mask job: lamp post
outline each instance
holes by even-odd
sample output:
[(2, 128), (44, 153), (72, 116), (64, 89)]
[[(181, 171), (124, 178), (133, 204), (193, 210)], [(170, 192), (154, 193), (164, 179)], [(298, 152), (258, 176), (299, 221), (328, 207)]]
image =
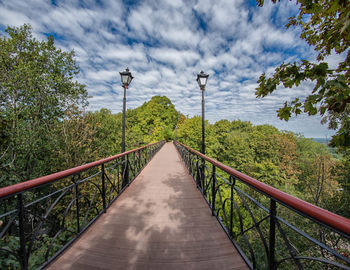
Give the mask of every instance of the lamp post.
[[(126, 90), (131, 82), (133, 78), (128, 68), (126, 68), (126, 70), (122, 72), (118, 72), (120, 73), (121, 77), (122, 86), (124, 90), (123, 105), (123, 109), (122, 128), (122, 153), (126, 152), (125, 151), (125, 124), (126, 104)], [(127, 184), (128, 180), (128, 174), (127, 165), (126, 168), (124, 162), (124, 158), (123, 156), (122, 170), (124, 173), (123, 181), (122, 185), (123, 189)]]
[[(202, 154), (205, 155), (205, 111), (204, 94), (205, 88), (209, 75), (204, 73), (202, 70), (197, 76), (197, 81), (201, 91), (202, 91)], [(197, 185), (201, 188), (205, 196), (205, 189), (204, 184), (205, 178), (205, 161), (202, 157), (202, 164), (200, 172), (200, 177), (197, 181)]]
[(204, 93), (207, 82), (209, 75), (204, 73), (202, 70), (198, 75), (197, 73), (197, 81), (201, 91), (202, 91), (202, 154), (206, 155), (205, 154), (205, 108), (204, 97)]
[(133, 78), (133, 77), (131, 74), (131, 73), (127, 67), (126, 70), (122, 72), (119, 72), (121, 76), (122, 85), (124, 90), (123, 105), (123, 111), (122, 130), (122, 152), (125, 152), (125, 123), (126, 105), (126, 90), (131, 82)]

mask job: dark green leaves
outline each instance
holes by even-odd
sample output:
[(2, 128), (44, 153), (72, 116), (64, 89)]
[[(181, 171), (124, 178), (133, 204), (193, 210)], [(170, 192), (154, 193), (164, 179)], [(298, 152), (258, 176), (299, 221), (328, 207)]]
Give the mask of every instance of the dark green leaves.
[(49, 37), (47, 41), (39, 41), (33, 38), (30, 25), (24, 25), (17, 28), (10, 27), (6, 29), (8, 36), (0, 36), (0, 124), (5, 129), (1, 133), (3, 140), (0, 149), (1, 164), (5, 164), (1, 168), (1, 185), (14, 183), (47, 173), (49, 162), (45, 163), (51, 154), (49, 145), (52, 138), (52, 133), (57, 122), (65, 118), (66, 112), (74, 106), (85, 106), (87, 102), (87, 93), (84, 86), (72, 79), (79, 71), (74, 59), (74, 52), (64, 52), (55, 47), (53, 37)]
[[(339, 54), (347, 52), (344, 60), (338, 63), (338, 67), (334, 70), (330, 70), (327, 62), (320, 62), (312, 63), (306, 60), (302, 60), (296, 63), (281, 64), (269, 78), (265, 73), (260, 76), (256, 90), (256, 97), (264, 97), (274, 92), (280, 84), (287, 88), (292, 88), (298, 86), (304, 81), (311, 81), (315, 83), (312, 93), (302, 101), (285, 102), (284, 107), (278, 110), (278, 117), (287, 121), (292, 114), (299, 115), (302, 111), (311, 115), (319, 114), (326, 117), (324, 122), (332, 115), (333, 122), (328, 126), (331, 128), (338, 127), (339, 137), (334, 145), (342, 146), (342, 142), (346, 144), (342, 131), (343, 125), (348, 126), (349, 110), (345, 109), (350, 105), (350, 51), (348, 50), (350, 42), (350, 1), (322, 1), (296, 0), (300, 6), (298, 15), (294, 17), (289, 18), (289, 23), (285, 26), (301, 26), (302, 30), (300, 37), (313, 46), (318, 54), (317, 60), (321, 61), (333, 52)], [(257, 1), (258, 5), (262, 6), (265, 1)], [(335, 120), (338, 116), (338, 124), (334, 126)]]

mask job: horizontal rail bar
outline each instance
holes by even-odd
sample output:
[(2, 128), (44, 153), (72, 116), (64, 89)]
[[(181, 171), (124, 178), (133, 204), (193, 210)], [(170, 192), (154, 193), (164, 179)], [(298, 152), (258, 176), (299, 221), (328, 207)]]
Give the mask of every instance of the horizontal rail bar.
[(243, 182), (250, 185), (263, 192), (269, 196), (276, 199), (284, 204), (293, 208), (319, 221), (340, 231), (350, 235), (350, 220), (346, 218), (331, 212), (295, 197), (291, 195), (272, 187), (253, 178), (235, 170), (193, 149), (177, 141), (176, 142), (190, 151), (204, 159), (224, 171), (238, 178)]
[(66, 177), (86, 170), (99, 165), (106, 163), (124, 156), (150, 146), (159, 143), (158, 142), (127, 151), (113, 156), (89, 163), (72, 168), (62, 171), (48, 175), (37, 178), (16, 184), (6, 187), (0, 188), (0, 198), (15, 194), (20, 192), (52, 182)]

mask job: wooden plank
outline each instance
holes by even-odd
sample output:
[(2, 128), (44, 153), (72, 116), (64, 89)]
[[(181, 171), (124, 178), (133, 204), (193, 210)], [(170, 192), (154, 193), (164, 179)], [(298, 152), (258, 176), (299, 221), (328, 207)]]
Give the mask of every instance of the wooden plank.
[(177, 269), (249, 269), (246, 265), (222, 229), (210, 210), (184, 165), (180, 157), (172, 143), (167, 143), (152, 160), (135, 180), (106, 212), (74, 243), (63, 254), (46, 268), (51, 269), (164, 269), (168, 270)]

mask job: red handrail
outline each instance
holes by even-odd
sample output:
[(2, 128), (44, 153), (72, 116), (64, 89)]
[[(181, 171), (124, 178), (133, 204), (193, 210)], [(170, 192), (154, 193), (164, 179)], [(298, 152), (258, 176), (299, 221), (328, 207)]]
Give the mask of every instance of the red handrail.
[(286, 205), (291, 207), (319, 221), (340, 231), (350, 235), (350, 220), (344, 217), (338, 215), (322, 208), (316, 206), (270, 186), (242, 173), (231, 168), (181, 143), (176, 141), (176, 142), (202, 158), (213, 164), (217, 167), (230, 174), (237, 177), (242, 181), (254, 187), (275, 199), (281, 202)]
[(91, 168), (113, 160), (142, 149), (153, 145), (159, 143), (157, 142), (151, 144), (127, 151), (113, 156), (89, 163), (52, 174), (44, 176), (30, 180), (2, 188), (0, 188), (0, 198), (14, 194), (20, 192), (54, 181), (61, 179), (66, 177), (86, 170)]

